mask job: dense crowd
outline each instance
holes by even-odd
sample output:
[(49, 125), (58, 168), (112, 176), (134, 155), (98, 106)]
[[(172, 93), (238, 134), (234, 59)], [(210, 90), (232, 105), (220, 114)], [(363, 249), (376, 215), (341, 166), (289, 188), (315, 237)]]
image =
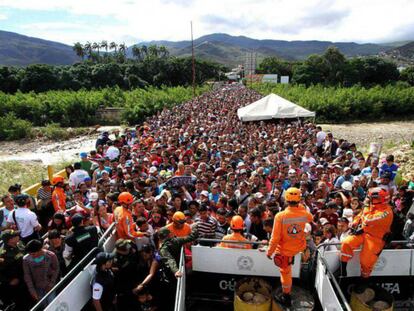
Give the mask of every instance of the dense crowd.
[[(72, 268), (92, 249), (98, 245), (99, 236), (115, 222), (118, 239), (113, 253), (99, 253), (96, 258), (96, 275), (92, 283), (92, 302), (96, 310), (113, 310), (115, 304), (122, 310), (169, 310), (174, 293), (174, 280), (182, 276), (178, 266), (181, 246), (185, 245), (187, 255), (191, 255), (191, 242), (201, 238), (223, 240), (219, 247), (251, 248), (251, 245), (226, 243), (226, 239), (261, 241), (266, 242), (270, 239), (275, 215), (285, 208), (284, 192), (292, 186), (301, 190), (302, 204), (313, 216), (313, 221), (306, 226), (307, 248), (303, 255), (303, 265), (310, 263), (320, 243), (338, 243), (325, 248), (334, 249), (351, 233), (351, 224), (366, 203), (366, 195), (369, 188), (380, 187), (388, 191), (394, 214), (392, 231), (395, 239), (414, 239), (414, 214), (410, 213), (414, 187), (414, 181), (397, 186), (394, 181), (399, 169), (391, 154), (382, 159), (375, 154), (365, 155), (357, 149), (356, 144), (343, 139), (338, 139), (315, 124), (301, 120), (242, 123), (237, 118), (237, 109), (261, 98), (258, 93), (238, 86), (207, 93), (170, 110), (166, 109), (135, 128), (113, 133), (103, 132), (96, 141), (96, 148), (88, 152), (80, 152), (80, 161), (66, 168), (67, 178), (57, 177), (42, 182), (36, 198), (21, 193), (21, 185), (12, 185), (2, 199), (4, 207), (0, 210), (1, 237), (4, 244), (0, 262), (1, 299), (4, 305), (15, 303), (17, 310), (24, 310), (38, 301)], [(30, 299), (20, 299), (25, 291)], [(214, 242), (198, 240), (210, 246)]]

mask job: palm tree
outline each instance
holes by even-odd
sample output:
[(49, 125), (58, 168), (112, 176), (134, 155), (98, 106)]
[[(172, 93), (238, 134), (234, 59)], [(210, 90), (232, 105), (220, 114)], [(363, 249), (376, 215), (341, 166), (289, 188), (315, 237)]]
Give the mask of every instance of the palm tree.
[(164, 46), (160, 46), (158, 50), (160, 54), (160, 55), (162, 58), (170, 56), (169, 55), (169, 53), (168, 49)]
[(146, 58), (148, 55), (148, 49), (146, 45), (143, 45), (141, 48), (141, 54), (143, 58)]
[(139, 61), (143, 60), (141, 58), (142, 54), (141, 56), (141, 51), (140, 47), (139, 47), (135, 45), (132, 48), (132, 53), (133, 57), (134, 57)]
[(157, 58), (158, 56), (158, 47), (155, 45), (150, 45), (148, 48), (148, 54), (152, 57)]
[(126, 57), (126, 53), (128, 48), (127, 47), (125, 44), (126, 43), (123, 43), (119, 44), (119, 52), (121, 52), (124, 56), (125, 57)]
[(100, 50), (99, 52), (100, 46), (100, 44), (96, 42), (93, 42), (92, 46), (93, 50), (97, 50), (98, 54), (98, 58), (99, 58), (99, 54)]
[(109, 46), (109, 49), (114, 50), (115, 50), (115, 55), (117, 52), (117, 47), (118, 47), (117, 43), (113, 42), (111, 42)]
[(108, 42), (106, 40), (102, 40), (100, 44), (101, 49), (102, 48), (106, 48), (105, 49), (106, 54), (108, 51)]
[(82, 60), (83, 62), (85, 54), (84, 53), (84, 48), (80, 42), (76, 42), (73, 47), (73, 49), (78, 57), (80, 57)]
[(92, 44), (88, 41), (87, 41), (84, 46), (84, 49), (87, 54), (89, 59), (91, 58), (92, 52)]

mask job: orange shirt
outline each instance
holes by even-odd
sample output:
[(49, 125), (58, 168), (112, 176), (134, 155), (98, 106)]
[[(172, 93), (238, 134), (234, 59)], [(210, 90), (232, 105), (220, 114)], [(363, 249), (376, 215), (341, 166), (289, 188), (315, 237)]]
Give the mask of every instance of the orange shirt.
[(278, 213), (275, 217), (274, 224), (267, 254), (269, 257), (274, 253), (286, 256), (294, 256), (306, 248), (306, 240), (304, 232), (306, 223), (310, 223), (314, 217), (307, 211), (303, 205), (299, 205), (298, 207), (288, 207), (283, 211)]
[(248, 241), (243, 235), (239, 233), (234, 232), (231, 234), (226, 235), (222, 238), (222, 242), (217, 246), (226, 248), (245, 249), (251, 249), (253, 245), (249, 244), (244, 244), (228, 243), (224, 242), (227, 241)]
[(60, 211), (66, 211), (66, 195), (63, 189), (64, 188), (56, 187), (55, 188), (52, 194), (52, 202), (55, 212)]
[(117, 238), (120, 239), (133, 239), (137, 237), (141, 237), (145, 234), (136, 230), (136, 226), (133, 220), (131, 211), (121, 206), (119, 206), (114, 210), (114, 214), (116, 222), (117, 222), (116, 226)]
[(191, 234), (191, 230), (192, 232), (190, 225), (186, 223), (184, 223), (184, 226), (180, 229), (176, 228), (174, 225), (174, 223), (171, 223), (166, 226), (175, 237), (185, 237)]
[(390, 232), (392, 221), (393, 223), (393, 212), (391, 208), (388, 204), (376, 204), (375, 206), (369, 207), (365, 207), (361, 213), (359, 214), (361, 219), (363, 229), (365, 233), (377, 238), (382, 239), (385, 233)]

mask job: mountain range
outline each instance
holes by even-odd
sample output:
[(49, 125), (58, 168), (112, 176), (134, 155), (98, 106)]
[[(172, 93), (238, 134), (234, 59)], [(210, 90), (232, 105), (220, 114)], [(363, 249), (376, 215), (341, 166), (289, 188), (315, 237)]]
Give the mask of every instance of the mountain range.
[[(233, 66), (244, 63), (247, 52), (256, 52), (258, 64), (262, 58), (269, 56), (277, 56), (289, 60), (299, 60), (304, 59), (311, 54), (322, 54), (328, 46), (335, 46), (348, 57), (384, 54), (397, 49), (404, 51), (404, 55), (414, 53), (410, 45), (414, 46), (414, 42), (396, 42), (388, 44), (375, 44), (369, 43), (361, 44), (352, 42), (304, 41), (261, 40), (240, 36), (233, 36), (226, 34), (217, 33), (204, 36), (194, 40), (194, 49), (197, 58), (215, 61), (228, 66)], [(30, 37), (15, 33), (0, 30), (0, 65), (12, 65), (23, 66), (36, 63), (42, 63), (56, 65), (62, 65), (71, 64), (79, 60), (71, 46), (56, 42)], [(191, 56), (191, 41), (151, 41), (139, 43), (138, 45), (149, 45), (154, 44), (166, 46), (172, 56)], [(127, 55), (132, 56), (130, 47)], [(408, 48), (404, 48), (407, 44)]]

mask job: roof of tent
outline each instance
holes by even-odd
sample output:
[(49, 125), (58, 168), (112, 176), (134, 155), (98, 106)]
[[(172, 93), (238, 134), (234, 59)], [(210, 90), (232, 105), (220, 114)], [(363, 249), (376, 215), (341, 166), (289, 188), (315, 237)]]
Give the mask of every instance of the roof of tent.
[(315, 117), (315, 112), (312, 112), (285, 99), (273, 93), (247, 106), (237, 109), (237, 115), (241, 121), (254, 121), (274, 119), (284, 119), (288, 118), (309, 117)]

